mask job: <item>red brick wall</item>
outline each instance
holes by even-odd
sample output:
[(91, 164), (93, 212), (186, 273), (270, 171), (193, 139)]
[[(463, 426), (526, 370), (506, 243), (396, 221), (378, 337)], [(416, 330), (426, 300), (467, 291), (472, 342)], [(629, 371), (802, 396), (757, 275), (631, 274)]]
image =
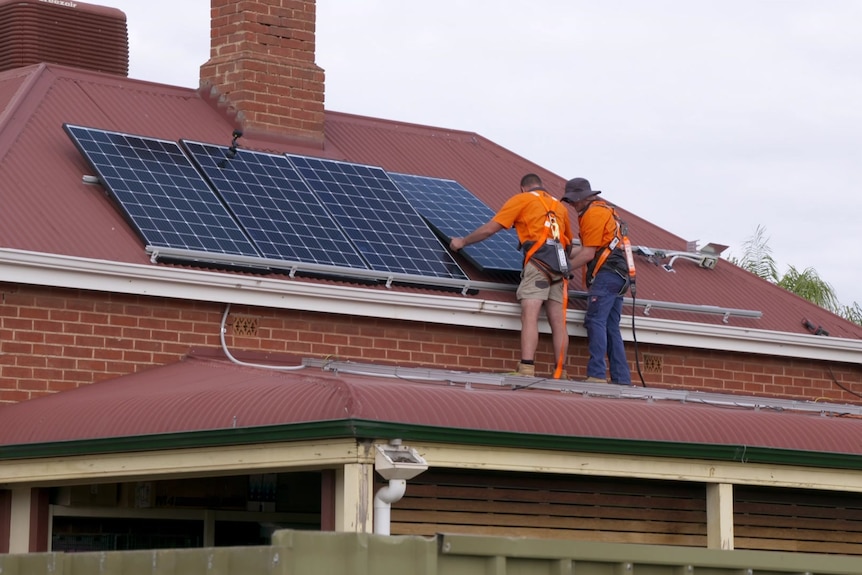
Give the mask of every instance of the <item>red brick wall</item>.
[[(862, 366), (793, 358), (648, 345), (639, 345), (640, 368), (647, 386), (665, 388), (808, 400), (817, 400), (841, 403), (862, 403)], [(632, 368), (633, 381), (640, 383), (635, 369), (633, 347), (628, 343), (628, 354)]]
[[(174, 362), (194, 348), (220, 346), (219, 329), (225, 306), (218, 304), (0, 284), (0, 402), (16, 402), (139, 371), (146, 367)], [(519, 333), (479, 328), (453, 328), (449, 326), (319, 313), (234, 306), (228, 319), (226, 339), (231, 352), (254, 351), (320, 358), (326, 357), (383, 364), (501, 373), (513, 370), (519, 358)], [(849, 390), (862, 390), (862, 374), (857, 366), (827, 365), (821, 362), (639, 344), (640, 365), (647, 387), (673, 388), (858, 403), (860, 399), (832, 382), (832, 374)], [(567, 372), (574, 378), (585, 376), (587, 352), (584, 338), (572, 337)], [(542, 336), (537, 357), (537, 375), (550, 375), (553, 357), (549, 335)], [(628, 343), (628, 351), (634, 383), (639, 383), (633, 345)]]

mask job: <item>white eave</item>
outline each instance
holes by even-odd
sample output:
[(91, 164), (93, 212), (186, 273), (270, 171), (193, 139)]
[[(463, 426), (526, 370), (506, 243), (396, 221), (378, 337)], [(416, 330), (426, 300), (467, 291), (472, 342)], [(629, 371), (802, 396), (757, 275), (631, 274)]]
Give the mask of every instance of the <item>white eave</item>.
[[(458, 326), (520, 331), (520, 306), (516, 303), (492, 301), (472, 296), (440, 295), (278, 279), (220, 272), (125, 263), (18, 250), (0, 248), (0, 276), (5, 282), (54, 287), (211, 302), (434, 323)], [(637, 342), (679, 347), (738, 352), (858, 364), (862, 364), (862, 341), (856, 340), (662, 319), (639, 315), (635, 319)], [(572, 310), (568, 315), (568, 330), (571, 335), (585, 337), (582, 311)], [(632, 341), (631, 321), (623, 321), (623, 338)], [(541, 330), (550, 332), (545, 324)]]

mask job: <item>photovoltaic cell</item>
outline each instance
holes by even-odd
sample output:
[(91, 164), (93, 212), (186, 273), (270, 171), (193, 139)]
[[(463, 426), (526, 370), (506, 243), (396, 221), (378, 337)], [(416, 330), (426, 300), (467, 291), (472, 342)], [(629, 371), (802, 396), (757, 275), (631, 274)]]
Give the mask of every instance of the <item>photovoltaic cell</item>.
[(177, 144), (173, 142), (65, 124), (64, 129), (95, 171), (110, 194), (118, 203), (144, 242), (149, 246), (182, 249), (230, 255), (260, 257), (259, 253), (229, 212)]
[(290, 162), (285, 156), (240, 149), (229, 160), (227, 147), (182, 140), (182, 144), (254, 242), (264, 257), (289, 261), (368, 269), (360, 255)]
[(291, 155), (287, 156), (311, 189), (341, 227), (373, 270), (445, 278), (467, 279), (466, 275), (383, 169), (377, 167)]
[[(414, 207), (437, 233), (448, 241), (453, 237), (463, 237), (490, 220), (494, 215), (494, 211), (456, 181), (414, 175), (394, 173), (389, 172), (389, 176), (402, 191)], [(518, 249), (518, 234), (512, 229), (500, 231), (481, 242), (468, 246), (461, 250), (462, 255), (480, 270), (488, 271), (521, 272), (523, 255)]]

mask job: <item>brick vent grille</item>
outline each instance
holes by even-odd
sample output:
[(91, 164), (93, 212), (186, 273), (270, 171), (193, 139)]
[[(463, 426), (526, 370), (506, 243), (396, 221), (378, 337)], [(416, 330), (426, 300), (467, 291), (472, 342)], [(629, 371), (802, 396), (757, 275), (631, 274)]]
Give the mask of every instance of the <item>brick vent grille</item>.
[(663, 361), (662, 356), (653, 354), (644, 354), (643, 358), (644, 364), (644, 371), (648, 373), (662, 373)]
[(233, 317), (233, 331), (234, 335), (243, 336), (256, 336), (258, 332), (259, 319), (255, 317), (249, 316), (238, 315)]

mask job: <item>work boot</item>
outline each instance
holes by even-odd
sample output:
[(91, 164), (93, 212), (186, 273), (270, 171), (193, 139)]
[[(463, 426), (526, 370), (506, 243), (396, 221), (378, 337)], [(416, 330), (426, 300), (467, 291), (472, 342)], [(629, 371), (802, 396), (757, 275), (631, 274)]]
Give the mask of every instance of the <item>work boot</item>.
[(517, 375), (525, 377), (535, 377), (535, 366), (533, 365), (526, 364), (519, 362), (517, 370)]
[(569, 380), (566, 370), (562, 370), (561, 374), (560, 374), (559, 378), (555, 378), (557, 379), (562, 380)]
[(590, 376), (583, 381), (590, 383), (607, 383), (607, 379), (603, 379)]

